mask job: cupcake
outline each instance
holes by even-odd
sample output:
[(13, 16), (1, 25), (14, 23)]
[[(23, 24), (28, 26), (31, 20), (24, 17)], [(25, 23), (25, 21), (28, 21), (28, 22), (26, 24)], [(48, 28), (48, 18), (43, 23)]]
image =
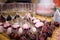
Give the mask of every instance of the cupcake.
[(37, 32), (37, 29), (35, 27), (31, 27), (30, 32), (33, 33)]
[(19, 28), (20, 28), (20, 25), (18, 23), (14, 23), (12, 26), (12, 30), (14, 31), (12, 31), (15, 35), (17, 33)]
[(19, 35), (23, 33), (23, 29), (21, 28), (19, 28), (18, 32), (18, 36)]
[(37, 22), (35, 25), (36, 28), (38, 28), (45, 25), (44, 24), (43, 22)]
[(5, 34), (6, 33), (8, 28), (12, 26), (11, 25), (9, 22), (10, 21), (6, 21), (3, 26), (4, 30)]
[(36, 19), (32, 22), (35, 23), (40, 22), (40, 20), (38, 19)]
[(3, 27), (6, 29), (9, 27), (11, 27), (11, 23), (10, 25), (9, 21), (7, 21), (5, 22)]
[(17, 23), (14, 23), (12, 26), (13, 29), (16, 29), (20, 27), (21, 26)]
[(7, 30), (6, 34), (11, 34), (12, 32), (12, 27), (9, 27)]
[(24, 24), (23, 24), (22, 28), (25, 29), (29, 29), (31, 27), (26, 23)]
[(37, 29), (35, 27), (31, 27), (30, 32), (31, 32), (29, 36), (30, 40), (36, 40), (36, 35)]
[(25, 24), (24, 23), (22, 27), (24, 32), (23, 31), (23, 35), (27, 35), (27, 31), (28, 33), (30, 29), (30, 25), (26, 23)]

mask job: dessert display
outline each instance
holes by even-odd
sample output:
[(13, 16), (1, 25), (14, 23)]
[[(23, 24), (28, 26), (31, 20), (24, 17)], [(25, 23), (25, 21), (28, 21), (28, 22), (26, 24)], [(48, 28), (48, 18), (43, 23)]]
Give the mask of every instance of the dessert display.
[[(19, 15), (17, 14), (14, 16), (14, 18), (9, 15), (6, 18), (2, 15), (0, 16), (0, 20), (3, 20), (3, 21), (0, 21), (0, 33), (3, 33), (3, 32), (6, 34), (10, 37), (10, 40), (14, 39), (13, 40), (47, 40), (48, 37), (50, 37), (51, 38), (54, 31), (55, 30), (55, 28), (58, 28), (59, 27), (59, 23), (54, 21), (46, 21), (46, 20), (42, 20), (34, 16), (32, 16), (32, 14), (31, 13), (27, 13), (22, 20), (22, 17), (20, 17), (21, 15)], [(1, 16), (3, 17), (3, 19), (1, 19)], [(11, 22), (13, 22), (12, 24)], [(12, 21), (11, 21), (12, 20)], [(20, 23), (21, 22), (21, 23)]]
[[(55, 11), (51, 9), (54, 8), (54, 6), (52, 0), (50, 0), (48, 1), (48, 0), (45, 1), (45, 0), (42, 1), (42, 0), (40, 1), (41, 3), (39, 3), (39, 7), (38, 8), (39, 10), (36, 11), (39, 13), (40, 11), (40, 9), (42, 14), (46, 13), (47, 14), (47, 16), (38, 15), (36, 14), (35, 6), (34, 5), (31, 5), (30, 6), (27, 3), (22, 5), (22, 4), (19, 4), (19, 5), (15, 4), (14, 3), (11, 5), (10, 4), (6, 4), (6, 5), (8, 5), (8, 6), (6, 6), (7, 9), (4, 9), (4, 8), (1, 10), (1, 14), (0, 14), (0, 35), (1, 37), (0, 38), (2, 40), (5, 39), (5, 40), (49, 40), (49, 38), (52, 38), (51, 40), (55, 38), (53, 38), (53, 35), (56, 35), (54, 34), (55, 32), (54, 32), (56, 29), (59, 28), (60, 25), (60, 21), (59, 21), (60, 19), (59, 19), (60, 18), (60, 14), (59, 14), (60, 13), (59, 10), (56, 10), (55, 14), (53, 15), (53, 17), (52, 16), (48, 16), (49, 15), (52, 14)], [(58, 34), (58, 40), (59, 40), (59, 34)], [(12, 5), (13, 5), (14, 8), (12, 8)], [(41, 9), (39, 8), (41, 6), (42, 8)], [(47, 5), (45, 3), (47, 2)], [(41, 4), (44, 4), (44, 5), (41, 5)], [(9, 5), (11, 6), (10, 8)], [(59, 31), (56, 31), (59, 32)], [(43, 3), (43, 2), (45, 2)], [(26, 5), (24, 6), (24, 5)], [(22, 7), (20, 8), (20, 7)], [(4, 38), (2, 39), (2, 38)], [(5, 4), (4, 4), (5, 5)], [(3, 6), (4, 7), (4, 6)], [(34, 6), (34, 7), (33, 7)], [(45, 7), (44, 6), (45, 6)], [(47, 16), (48, 16), (48, 17)]]

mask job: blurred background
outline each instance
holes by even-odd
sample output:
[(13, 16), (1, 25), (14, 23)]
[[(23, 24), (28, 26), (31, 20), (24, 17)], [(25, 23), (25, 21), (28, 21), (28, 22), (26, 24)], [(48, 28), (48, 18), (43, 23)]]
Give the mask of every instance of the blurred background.
[[(37, 2), (37, 0), (29, 0), (33, 3)], [(1, 2), (5, 3), (7, 0), (0, 0), (0, 2)], [(18, 0), (20, 1), (22, 0)], [(10, 0), (10, 1), (11, 1), (12, 0)], [(17, 0), (15, 0), (15, 1), (16, 1)], [(23, 0), (23, 1), (24, 1), (25, 0)], [(26, 0), (26, 1), (27, 1), (28, 0)]]

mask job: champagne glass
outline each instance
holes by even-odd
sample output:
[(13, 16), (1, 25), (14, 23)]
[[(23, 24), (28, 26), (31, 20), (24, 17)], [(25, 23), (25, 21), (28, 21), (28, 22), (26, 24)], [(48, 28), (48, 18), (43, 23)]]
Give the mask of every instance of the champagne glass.
[(14, 24), (14, 17), (15, 17), (12, 13), (11, 18), (12, 16), (11, 24)]
[(33, 16), (37, 15), (36, 14), (36, 4), (32, 4), (32, 6)]
[(6, 22), (7, 20), (7, 16), (9, 15), (6, 15), (8, 14), (4, 15)]

